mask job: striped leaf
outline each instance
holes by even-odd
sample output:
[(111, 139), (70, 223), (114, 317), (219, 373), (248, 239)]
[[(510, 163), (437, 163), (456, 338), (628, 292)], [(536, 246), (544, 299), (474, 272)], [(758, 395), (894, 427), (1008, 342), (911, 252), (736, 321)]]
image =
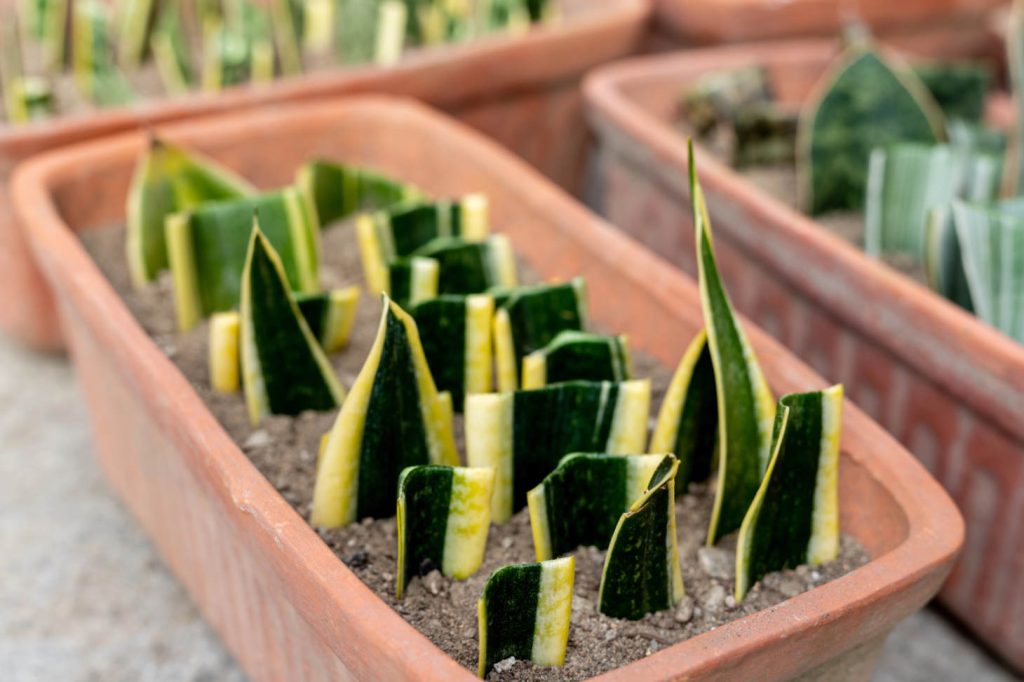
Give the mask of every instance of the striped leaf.
[(415, 252), (413, 256), (392, 261), (388, 264), (390, 295), (396, 300), (400, 300), (400, 287), (402, 282), (408, 281), (418, 262), (429, 260), (436, 263), (437, 280), (436, 287), (437, 294), (470, 294), (481, 293), (496, 287), (512, 287), (516, 285), (517, 277), (514, 257), (508, 239), (503, 235), (493, 235), (485, 241), (470, 242), (457, 238), (437, 238)]
[(586, 328), (586, 290), (583, 278), (576, 278), (569, 283), (518, 287), (510, 289), (497, 289), (491, 292), (497, 304), (494, 323), (495, 354), (497, 374), (497, 385), (500, 391), (512, 391), (520, 386), (519, 371), (525, 356), (542, 349), (564, 331), (580, 331)]
[(648, 452), (673, 452), (680, 462), (675, 487), (677, 494), (684, 494), (690, 482), (702, 482), (711, 475), (718, 429), (718, 407), (714, 368), (705, 330), (701, 330), (691, 343), (680, 362), (662, 402)]
[(606, 554), (599, 591), (598, 610), (609, 617), (637, 620), (648, 614), (672, 608), (684, 597), (684, 590), (676, 535), (674, 482), (679, 463), (674, 457), (668, 456), (662, 460), (644, 492), (618, 520)]
[(546, 385), (574, 380), (619, 382), (629, 380), (632, 374), (627, 338), (623, 336), (611, 336), (571, 330), (561, 332), (544, 347), (528, 355), (523, 359), (522, 376), (522, 388), (527, 389), (540, 388)]
[(318, 228), (295, 188), (286, 189), (262, 195), (206, 204), (168, 217), (165, 228), (169, 260), (174, 280), (175, 300), (180, 329), (187, 330), (212, 313), (229, 310), (238, 306), (240, 282), (253, 216), (258, 215), (262, 232), (279, 254), (292, 291), (314, 293), (319, 289), (318, 250)]
[(468, 242), (476, 242), (485, 239), (489, 232), (487, 199), (482, 195), (469, 195), (458, 201), (443, 200), (430, 203), (416, 199), (373, 213), (360, 216), (356, 226), (364, 274), (371, 289), (383, 289), (388, 265), (395, 260), (418, 255), (431, 255), (422, 251), (440, 238), (459, 238)]
[(1021, 113), (1021, 103), (1024, 99), (1024, 0), (1015, 0), (1009, 13), (1006, 35), (1006, 48), (1010, 87), (1017, 105), (1016, 128), (1012, 153), (1008, 155), (1008, 169), (1005, 196), (1024, 196), (1024, 117)]
[(250, 239), (241, 281), (240, 332), (241, 362), (246, 401), (252, 423), (257, 424), (266, 416), (272, 414), (296, 415), (307, 410), (330, 410), (340, 404), (345, 394), (328, 360), (293, 299), (280, 257), (260, 230), (257, 218)]
[(806, 104), (799, 126), (797, 155), (801, 204), (809, 214), (816, 215), (835, 210), (857, 210), (862, 207), (868, 172), (869, 156), (872, 149), (902, 142), (932, 144), (942, 140), (944, 121), (937, 104), (920, 81), (907, 70), (897, 70), (877, 53), (860, 43), (850, 47), (837, 59)]
[(935, 291), (970, 312), (974, 312), (974, 307), (964, 266), (963, 256), (952, 213), (952, 206), (931, 210), (926, 224), (924, 266), (929, 285)]
[(441, 296), (418, 304), (410, 311), (417, 324), (427, 361), (439, 390), (450, 392), (456, 410), (461, 413), (466, 395), (491, 392), (493, 388), (492, 373), (493, 357), (491, 332), (494, 307), (493, 297), (483, 294), (465, 296), (453, 295)]
[(737, 547), (735, 596), (738, 602), (744, 598), (751, 585), (767, 573), (804, 564), (814, 565), (833, 560), (839, 552), (838, 463), (841, 429), (843, 391), (840, 385), (823, 391), (788, 395), (780, 399), (774, 428), (771, 460), (759, 490), (743, 521)]
[(393, 180), (369, 169), (335, 163), (323, 160), (313, 160), (301, 167), (296, 176), (296, 185), (311, 208), (311, 212), (316, 214), (319, 224), (326, 227), (337, 221), (362, 211), (382, 209), (409, 202), (420, 196), (420, 191), (410, 185)]
[(333, 353), (342, 349), (347, 343), (354, 323), (359, 297), (359, 289), (356, 285), (345, 288), (309, 294), (298, 293), (293, 295), (302, 315), (308, 324), (313, 335), (327, 353)]
[(466, 579), (477, 571), (483, 560), (490, 524), (490, 502), (494, 479), (494, 469), (467, 468), (425, 465), (407, 468), (401, 472), (398, 483), (397, 527), (398, 547), (396, 590), (399, 600), (411, 578), (437, 568), (444, 575), (458, 579)]
[(1024, 341), (1024, 199), (1015, 199), (992, 204), (971, 204), (957, 200), (952, 206), (953, 220), (963, 260), (963, 265), (975, 313), (984, 321), (1018, 341)]
[(773, 399), (755, 356), (738, 321), (719, 275), (712, 244), (710, 220), (702, 189), (698, 180), (691, 142), (690, 157), (690, 191), (692, 196), (700, 291), (717, 395), (718, 435), (718, 471), (715, 501), (709, 526), (707, 542), (713, 545), (724, 535), (738, 529), (745, 513), (757, 490), (769, 458), (770, 431), (774, 413)]
[(575, 559), (570, 557), (537, 563), (506, 566), (495, 571), (488, 580), (478, 604), (479, 636), (479, 654), (478, 673), (481, 678), (485, 677), (495, 664), (510, 657), (531, 661), (538, 666), (561, 666), (564, 662), (570, 622), (574, 579)]
[(367, 359), (343, 404), (326, 444), (316, 480), (311, 521), (315, 525), (329, 528), (342, 526), (365, 517), (385, 518), (394, 514), (399, 473), (407, 467), (426, 464), (455, 465), (459, 462), (454, 442), (450, 396), (438, 392), (430, 372), (415, 323), (409, 315), (386, 297), (382, 297), (384, 305), (377, 337)]
[(595, 546), (601, 550), (607, 547), (622, 514), (628, 511), (632, 502), (643, 496), (659, 466), (672, 455), (618, 455), (577, 453), (563, 457), (555, 470), (546, 476), (541, 484), (529, 491), (527, 496), (535, 550), (538, 562), (573, 552), (578, 546)]
[[(136, 286), (141, 286), (151, 281), (169, 265), (165, 233), (165, 221), (171, 215), (197, 207), (205, 203), (236, 199), (254, 195), (257, 191), (250, 183), (211, 160), (154, 137), (136, 166), (127, 200), (127, 228), (126, 243), (129, 269)], [(246, 225), (251, 224), (251, 212), (246, 218)]]
[(539, 484), (553, 470), (564, 455), (575, 452), (602, 452), (621, 454), (642, 452), (646, 436), (650, 394), (650, 382), (637, 380), (617, 384), (609, 382), (568, 382), (539, 389), (493, 394), (470, 395), (466, 398), (465, 423), (467, 458), (470, 466), (496, 468), (495, 492), (492, 501), (492, 517), (495, 522), (504, 522), (527, 503), (527, 492)]

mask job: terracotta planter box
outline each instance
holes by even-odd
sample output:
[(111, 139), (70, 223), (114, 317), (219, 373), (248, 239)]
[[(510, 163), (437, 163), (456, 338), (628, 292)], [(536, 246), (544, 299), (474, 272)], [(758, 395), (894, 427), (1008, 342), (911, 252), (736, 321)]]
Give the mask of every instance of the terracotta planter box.
[(0, 310), (0, 329), (35, 348), (57, 350), (62, 344), (51, 298), (34, 264), (12, 213), (7, 179), (15, 165), (32, 154), (103, 135), (205, 114), (369, 91), (415, 96), (446, 110), (505, 144), (570, 191), (579, 189), (587, 140), (579, 84), (583, 74), (594, 66), (635, 52), (645, 39), (650, 0), (611, 0), (597, 4), (586, 0), (560, 0), (564, 15), (559, 24), (537, 29), (522, 37), (492, 37), (469, 44), (413, 52), (397, 67), (385, 69), (369, 67), (320, 72), (258, 88), (241, 87), (213, 96), (200, 94), (18, 128), (0, 126), (0, 288), (8, 298)]
[(985, 35), (984, 16), (991, 9), (1003, 4), (1005, 0), (863, 0), (851, 4), (833, 0), (655, 0), (655, 15), (660, 29), (678, 39), (703, 44), (760, 40), (785, 37), (814, 36), (836, 37), (847, 20), (860, 19), (877, 33), (884, 35), (909, 34), (943, 36), (953, 39), (978, 39)]
[[(122, 219), (131, 170), (144, 144), (143, 134), (133, 133), (52, 152), (26, 163), (14, 176), (16, 208), (57, 301), (63, 326), (92, 417), (100, 461), (109, 478), (220, 635), (254, 679), (473, 679), (379, 600), (339, 560), (236, 447), (180, 373), (139, 326), (76, 239), (75, 233)], [(378, 97), (235, 114), (160, 128), (168, 138), (204, 151), (265, 187), (287, 183), (304, 159), (319, 155), (368, 164), (443, 196), (478, 190), (490, 196), (495, 229), (506, 233), (528, 264), (544, 277), (587, 276), (594, 322), (630, 335), (631, 344), (672, 367), (703, 321), (695, 283), (671, 265), (601, 221), (497, 144), (414, 103)], [(926, 603), (942, 584), (962, 542), (962, 519), (946, 493), (908, 453), (852, 404), (846, 404), (840, 471), (841, 527), (864, 545), (873, 560), (846, 576), (766, 610), (671, 647), (606, 676), (610, 680), (716, 679), (782, 679), (807, 672), (828, 679), (867, 679), (884, 638), (894, 624)], [(822, 380), (765, 334), (749, 326), (750, 336), (776, 393), (822, 386)]]
[[(945, 604), (1011, 661), (1024, 670), (1024, 420), (1024, 348), (912, 280), (874, 261), (820, 225), (745, 181), (739, 174), (698, 145), (701, 175), (716, 228), (720, 264), (738, 307), (824, 375), (846, 384), (851, 397), (908, 447), (950, 491), (967, 518), (965, 553), (940, 596)], [(678, 97), (685, 86), (707, 72), (756, 63), (768, 66), (781, 98), (793, 102), (804, 98), (836, 48), (829, 42), (792, 42), (694, 51), (686, 54), (625, 62), (594, 74), (585, 85), (589, 116), (599, 138), (599, 179), (607, 218), (689, 272), (694, 272), (686, 178), (686, 140), (674, 126)]]

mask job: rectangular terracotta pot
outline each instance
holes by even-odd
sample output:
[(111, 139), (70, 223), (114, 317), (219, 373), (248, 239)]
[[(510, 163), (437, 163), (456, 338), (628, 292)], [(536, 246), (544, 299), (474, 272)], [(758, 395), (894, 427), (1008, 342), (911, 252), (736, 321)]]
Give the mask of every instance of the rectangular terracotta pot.
[[(850, 396), (909, 448), (949, 490), (967, 519), (967, 539), (963, 556), (940, 595), (945, 604), (1010, 661), (1024, 670), (1024, 419), (1024, 348), (914, 281), (873, 260), (820, 225), (747, 182), (726, 164), (697, 144), (700, 173), (716, 228), (719, 259), (739, 308), (824, 375), (847, 385)], [(599, 139), (598, 178), (606, 217), (688, 272), (695, 273), (686, 176), (687, 141), (675, 126), (680, 93), (704, 73), (756, 63), (766, 65), (781, 98), (794, 103), (805, 97), (837, 49), (832, 42), (798, 41), (743, 47), (714, 48), (621, 63), (595, 73), (585, 85), (589, 117)], [(1007, 116), (1004, 99), (999, 108)]]
[(836, 37), (848, 21), (860, 20), (880, 35), (941, 35), (954, 40), (977, 40), (984, 36), (985, 14), (1007, 0), (860, 0), (853, 2), (832, 0), (654, 0), (656, 20), (660, 29), (673, 37), (692, 43), (710, 44), (799, 37)]
[(13, 215), (7, 181), (15, 164), (33, 154), (102, 135), (213, 113), (368, 91), (407, 95), (422, 99), (451, 113), (502, 142), (571, 192), (579, 188), (587, 139), (579, 85), (584, 72), (597, 65), (635, 52), (644, 41), (650, 9), (648, 0), (608, 0), (597, 4), (587, 0), (558, 0), (564, 14), (559, 23), (538, 28), (521, 37), (496, 36), (465, 44), (415, 51), (395, 67), (340, 68), (281, 81), (265, 87), (241, 87), (215, 95), (198, 94), (16, 128), (0, 125), (0, 288), (8, 298), (0, 310), (0, 329), (38, 349), (57, 350), (62, 344), (51, 298), (34, 264)]
[[(13, 178), (16, 209), (53, 291), (94, 426), (98, 457), (110, 480), (233, 653), (254, 679), (473, 679), (471, 675), (414, 630), (357, 579), (259, 473), (225, 433), (180, 372), (143, 331), (76, 239), (75, 233), (123, 219), (124, 199), (133, 166), (146, 141), (136, 132), (52, 152), (24, 164)], [(463, 126), (410, 101), (365, 97), (328, 103), (248, 112), (160, 127), (166, 138), (204, 151), (265, 188), (287, 183), (304, 160), (317, 155), (370, 165), (441, 196), (481, 191), (490, 197), (494, 228), (507, 234), (520, 255), (544, 278), (587, 277), (592, 318), (597, 324), (629, 334), (631, 344), (671, 367), (703, 323), (698, 290), (685, 274), (597, 218), (508, 152)], [(671, 647), (605, 676), (607, 680), (730, 679), (776, 680), (806, 673), (830, 680), (868, 678), (884, 638), (894, 624), (926, 603), (943, 582), (962, 542), (962, 519), (946, 493), (900, 445), (849, 402), (845, 409), (840, 470), (841, 525), (867, 548), (872, 561), (842, 578), (763, 611)], [(777, 393), (822, 387), (823, 381), (768, 336), (748, 324), (750, 338)]]

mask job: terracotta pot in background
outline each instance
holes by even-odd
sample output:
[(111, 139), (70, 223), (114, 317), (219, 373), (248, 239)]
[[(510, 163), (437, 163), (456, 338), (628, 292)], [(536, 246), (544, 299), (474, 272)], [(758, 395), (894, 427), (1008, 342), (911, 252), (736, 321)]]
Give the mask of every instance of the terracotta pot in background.
[(587, 0), (559, 0), (564, 15), (558, 24), (536, 29), (521, 37), (494, 36), (468, 44), (416, 51), (394, 68), (361, 67), (319, 72), (258, 88), (241, 87), (215, 95), (200, 94), (15, 128), (0, 126), (0, 288), (7, 298), (0, 310), (0, 328), (30, 346), (55, 351), (63, 346), (51, 298), (33, 262), (12, 213), (7, 180), (16, 163), (34, 153), (107, 134), (200, 115), (258, 106), (270, 106), (351, 92), (387, 92), (417, 97), (445, 109), (511, 148), (570, 191), (578, 189), (583, 168), (587, 138), (579, 86), (583, 73), (593, 66), (635, 52), (645, 40), (650, 0), (611, 0), (595, 4)]
[(655, 15), (660, 31), (689, 43), (724, 43), (778, 38), (836, 36), (847, 22), (860, 20), (880, 35), (943, 35), (950, 39), (977, 39), (984, 34), (984, 15), (993, 8), (1003, 4), (1005, 0), (680, 0), (655, 0)]
[[(715, 224), (720, 265), (739, 308), (824, 375), (847, 385), (849, 395), (914, 452), (949, 490), (967, 518), (967, 537), (964, 554), (940, 597), (967, 624), (1019, 668), (1024, 670), (1024, 420), (1024, 348), (919, 284), (868, 257), (810, 219), (754, 186), (697, 144), (700, 173)], [(805, 97), (837, 49), (833, 42), (796, 41), (743, 47), (716, 48), (626, 62), (597, 71), (585, 84), (589, 117), (599, 139), (597, 178), (608, 219), (690, 273), (696, 272), (690, 234), (686, 140), (676, 127), (678, 100), (685, 87), (708, 72), (753, 64), (765, 65), (782, 100), (797, 102)], [(1007, 116), (1005, 97), (997, 108)]]
[[(90, 411), (102, 468), (225, 642), (254, 679), (474, 679), (374, 596), (338, 559), (236, 447), (174, 365), (144, 333), (76, 239), (75, 233), (123, 219), (125, 195), (135, 160), (145, 146), (144, 135), (134, 133), (52, 152), (26, 163), (14, 176), (16, 209), (59, 304), (61, 318)], [(373, 166), (441, 196), (481, 191), (490, 197), (494, 228), (507, 234), (520, 255), (542, 276), (564, 278), (580, 274), (587, 278), (592, 317), (598, 325), (628, 334), (632, 345), (672, 367), (703, 322), (695, 283), (669, 264), (601, 221), (516, 158), (478, 134), (415, 103), (366, 97), (335, 102), (241, 113), (159, 128), (168, 139), (203, 151), (267, 188), (288, 182), (304, 160), (316, 155)], [(778, 680), (801, 674), (828, 680), (868, 680), (883, 640), (894, 624), (925, 604), (942, 584), (962, 541), (962, 520), (948, 496), (913, 458), (857, 408), (846, 403), (840, 472), (841, 525), (865, 546), (873, 560), (852, 573), (781, 604), (666, 649), (604, 677), (609, 680), (665, 680), (678, 677)], [(748, 325), (750, 336), (774, 391), (812, 390), (823, 381), (763, 333)]]

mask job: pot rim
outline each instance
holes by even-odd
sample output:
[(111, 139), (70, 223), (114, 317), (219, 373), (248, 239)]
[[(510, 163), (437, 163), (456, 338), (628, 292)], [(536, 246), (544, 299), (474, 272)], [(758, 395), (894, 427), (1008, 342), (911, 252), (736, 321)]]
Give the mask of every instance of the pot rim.
[[(353, 574), (263, 476), (226, 433), (180, 371), (144, 331), (60, 216), (51, 189), (81, 176), (81, 167), (96, 173), (108, 167), (134, 163), (146, 140), (144, 133), (132, 132), (48, 152), (19, 165), (12, 179), (16, 208), (49, 280), (102, 343), (119, 349), (119, 369), (140, 393), (159, 403), (154, 417), (180, 450), (197, 454), (187, 460), (207, 480), (218, 481), (224, 509), (257, 540), (285, 581), (304, 580), (316, 588), (318, 600), (303, 599), (302, 615), (340, 657), (339, 626), (360, 628), (360, 623), (375, 623), (359, 631), (407, 674), (474, 677), (402, 618)], [(846, 575), (779, 604), (684, 641), (601, 676), (605, 680), (635, 679), (635, 675), (698, 675), (757, 650), (849, 617), (857, 620), (864, 638), (883, 635), (889, 626), (864, 612), (900, 591), (913, 591), (921, 604), (937, 589), (963, 543), (963, 519), (944, 490), (895, 440), (847, 400), (844, 413), (843, 455), (859, 465), (890, 495), (903, 512), (906, 534), (900, 544)], [(697, 297), (693, 281), (592, 214), (495, 143), (414, 101), (374, 95), (224, 115), (161, 126), (161, 134), (185, 145), (203, 139), (244, 139), (268, 131), (340, 120), (348, 112), (367, 118), (392, 117), (451, 141), (452, 153), (494, 169), (517, 199), (558, 215), (568, 235), (590, 257), (613, 263), (628, 261), (636, 265), (621, 274), (649, 287), (654, 281), (666, 311), (685, 315)], [(745, 319), (751, 341), (764, 360), (766, 374), (777, 385), (817, 386), (825, 382)]]
[[(764, 261), (779, 275), (860, 332), (952, 393), (973, 409), (990, 415), (1003, 430), (1020, 440), (1024, 435), (1024, 347), (923, 285), (877, 261), (823, 227), (819, 223), (752, 184), (698, 141), (693, 142), (706, 192), (729, 196), (756, 223), (771, 228), (758, 233), (763, 242), (803, 251), (799, 268), (767, 255)], [(670, 80), (682, 70), (692, 71), (696, 65), (707, 72), (743, 63), (762, 63), (770, 59), (823, 59), (837, 52), (836, 40), (797, 39), (718, 47), (623, 60), (590, 73), (583, 83), (589, 121), (601, 139), (616, 147), (622, 133), (635, 150), (644, 150), (647, 169), (675, 194), (674, 169), (686, 168), (687, 140), (667, 123), (633, 102), (627, 93), (632, 83)], [(814, 272), (845, 276), (844, 282), (827, 291), (813, 284)], [(990, 103), (993, 110), (1006, 108), (997, 96)], [(863, 294), (856, 303), (848, 293), (851, 287)]]

